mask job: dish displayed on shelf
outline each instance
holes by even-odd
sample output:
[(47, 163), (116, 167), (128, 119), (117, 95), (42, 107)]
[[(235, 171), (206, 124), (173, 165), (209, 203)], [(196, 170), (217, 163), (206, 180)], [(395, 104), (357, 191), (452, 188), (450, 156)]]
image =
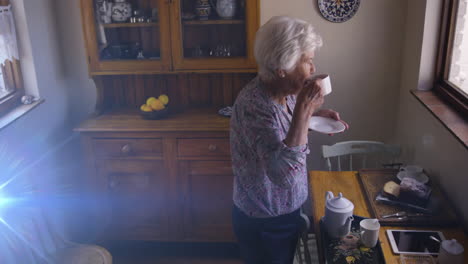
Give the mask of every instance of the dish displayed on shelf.
[(337, 23), (344, 22), (348, 20), (353, 17), (356, 13), (358, 9), (360, 4), (360, 0), (318, 0), (318, 7), (323, 17), (329, 21)]
[(312, 130), (322, 133), (327, 134), (332, 134), (341, 132), (345, 130), (345, 125), (341, 122), (330, 118), (320, 117), (318, 116), (314, 116), (310, 118), (309, 128)]

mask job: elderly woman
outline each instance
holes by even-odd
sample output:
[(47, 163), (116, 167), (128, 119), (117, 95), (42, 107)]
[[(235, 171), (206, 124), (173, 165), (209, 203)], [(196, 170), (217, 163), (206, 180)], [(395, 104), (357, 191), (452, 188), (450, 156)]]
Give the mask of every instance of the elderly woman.
[(315, 33), (312, 26), (305, 21), (284, 16), (271, 18), (256, 34), (254, 53), (259, 69), (258, 76), (243, 88), (235, 102), (231, 119), (231, 130), (230, 135), (234, 176), (234, 192), (233, 225), (240, 247), (242, 256), (247, 264), (278, 263), (292, 263), (300, 229), (300, 208), (308, 196), (306, 156), (309, 152), (307, 136), (310, 116), (318, 115), (340, 120), (338, 113), (332, 110), (319, 109), (323, 102), (320, 79), (312, 79), (311, 75), (316, 71), (313, 61), (315, 50), (322, 45), (321, 37)]

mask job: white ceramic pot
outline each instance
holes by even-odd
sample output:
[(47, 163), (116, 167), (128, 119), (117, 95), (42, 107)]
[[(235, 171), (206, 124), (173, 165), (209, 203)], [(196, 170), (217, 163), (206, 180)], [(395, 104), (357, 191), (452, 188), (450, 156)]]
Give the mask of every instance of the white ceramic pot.
[(213, 6), (216, 10), (218, 15), (223, 19), (231, 19), (235, 16), (236, 10), (236, 0), (217, 0), (216, 6), (213, 2), (212, 4)]
[(326, 230), (330, 237), (337, 238), (345, 236), (350, 232), (351, 225), (353, 218), (353, 213), (354, 205), (340, 193), (336, 198), (332, 192), (328, 191), (325, 198), (326, 202), (325, 215), (323, 219)]

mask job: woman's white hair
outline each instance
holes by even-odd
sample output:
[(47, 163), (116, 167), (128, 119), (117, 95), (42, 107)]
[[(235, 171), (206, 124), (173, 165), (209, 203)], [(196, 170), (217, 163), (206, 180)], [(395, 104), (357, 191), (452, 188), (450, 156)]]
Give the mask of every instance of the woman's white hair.
[(259, 68), (259, 75), (263, 80), (268, 81), (274, 80), (277, 76), (277, 70), (282, 70), (289, 72), (293, 70), (301, 58), (305, 53), (314, 51), (318, 48), (322, 46), (322, 39), (314, 30), (311, 24), (303, 20), (286, 16), (274, 16), (267, 23), (260, 27), (256, 34), (254, 49), (254, 55)]

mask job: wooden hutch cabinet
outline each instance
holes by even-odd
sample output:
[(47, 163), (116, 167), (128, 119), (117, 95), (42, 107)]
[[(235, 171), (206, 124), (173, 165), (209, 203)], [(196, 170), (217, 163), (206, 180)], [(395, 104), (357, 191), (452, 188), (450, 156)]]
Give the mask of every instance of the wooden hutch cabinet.
[[(255, 33), (258, 27), (258, 0), (236, 0), (236, 16), (231, 19), (222, 19), (216, 16), (216, 11), (214, 7), (210, 7), (211, 15), (208, 19), (199, 20), (195, 14), (197, 3), (211, 2), (207, 0), (127, 0), (131, 7), (129, 11), (136, 20), (141, 22), (132, 23), (128, 20), (118, 23), (112, 22), (112, 5), (105, 5), (112, 1), (94, 0), (81, 0), (84, 33), (88, 54), (89, 70), (92, 75), (111, 74), (129, 74), (162, 73), (178, 71), (201, 71), (218, 72), (235, 71), (240, 72), (255, 71), (256, 67), (253, 55), (253, 44)], [(111, 9), (107, 14), (107, 18), (105, 9)]]
[[(89, 72), (95, 83), (98, 94), (95, 114), (75, 129), (81, 134), (87, 170), (82, 179), (87, 193), (95, 197), (93, 220), (99, 227), (101, 240), (208, 241), (225, 242), (234, 241), (231, 220), (233, 179), (229, 143), (229, 118), (217, 114), (219, 108), (232, 105), (240, 89), (256, 75), (256, 67), (253, 55), (253, 42), (255, 33), (259, 26), (259, 0), (233, 0), (236, 10), (234, 17), (221, 18), (214, 7), (206, 0), (81, 0), (81, 10), (88, 60)], [(139, 108), (151, 95), (156, 97), (161, 94), (169, 95), (168, 117), (158, 120), (147, 120), (142, 118)], [(201, 11), (211, 10), (210, 15), (203, 17)]]

